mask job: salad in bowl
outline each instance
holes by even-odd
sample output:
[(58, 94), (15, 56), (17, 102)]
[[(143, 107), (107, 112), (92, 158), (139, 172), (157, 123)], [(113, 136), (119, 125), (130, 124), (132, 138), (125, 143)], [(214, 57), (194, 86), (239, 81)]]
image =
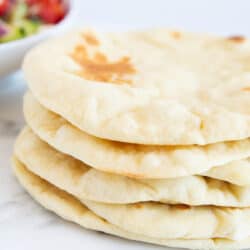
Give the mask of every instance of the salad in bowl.
[(68, 11), (68, 7), (67, 3), (61, 0), (0, 0), (0, 43), (8, 42), (26, 37), (34, 34), (45, 28), (58, 23), (62, 20)]
[(73, 23), (76, 15), (75, 0), (0, 0), (0, 78), (13, 72), (20, 68), (24, 56), (27, 51), (36, 44), (49, 36), (65, 30), (67, 28)]

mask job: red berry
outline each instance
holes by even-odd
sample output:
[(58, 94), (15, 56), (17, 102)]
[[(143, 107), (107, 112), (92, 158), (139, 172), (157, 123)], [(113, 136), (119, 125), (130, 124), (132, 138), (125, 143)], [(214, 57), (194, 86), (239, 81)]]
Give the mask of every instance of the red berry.
[(5, 14), (6, 14), (10, 7), (10, 0), (0, 0), (0, 16), (4, 15)]

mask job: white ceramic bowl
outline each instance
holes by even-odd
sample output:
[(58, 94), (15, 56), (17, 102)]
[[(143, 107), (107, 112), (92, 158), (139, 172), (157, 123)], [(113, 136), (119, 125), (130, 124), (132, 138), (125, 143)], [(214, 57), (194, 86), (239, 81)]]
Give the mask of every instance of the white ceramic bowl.
[(9, 74), (19, 69), (21, 65), (24, 56), (27, 51), (36, 44), (41, 41), (49, 37), (50, 36), (66, 30), (75, 22), (77, 14), (76, 0), (68, 0), (69, 6), (69, 10), (67, 14), (62, 21), (58, 24), (42, 31), (34, 35), (22, 39), (9, 42), (0, 44), (0, 78)]

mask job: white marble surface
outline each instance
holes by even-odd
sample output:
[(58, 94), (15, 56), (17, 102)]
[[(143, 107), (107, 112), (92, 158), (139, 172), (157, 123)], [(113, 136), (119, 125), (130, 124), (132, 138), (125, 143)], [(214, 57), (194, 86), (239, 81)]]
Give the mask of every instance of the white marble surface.
[[(36, 204), (23, 190), (19, 185), (11, 173), (10, 160), (14, 140), (19, 130), (23, 126), (22, 105), (22, 96), (26, 87), (21, 75), (20, 74), (7, 79), (0, 79), (0, 250), (32, 250), (57, 249), (64, 250), (73, 249), (114, 250), (118, 249), (123, 250), (129, 250), (164, 249), (162, 248), (128, 241), (119, 239), (99, 233), (90, 232), (70, 223), (65, 222), (56, 216), (46, 211)], [(79, 1), (79, 16), (77, 21), (82, 24), (117, 30), (131, 28), (161, 26), (179, 27), (184, 29), (213, 32), (227, 34), (241, 34), (250, 35), (249, 22), (250, 24), (250, 1), (246, 0), (215, 0), (205, 1), (189, 0), (185, 1), (181, 0), (128, 0), (124, 1), (112, 0), (99, 1), (101, 0)]]

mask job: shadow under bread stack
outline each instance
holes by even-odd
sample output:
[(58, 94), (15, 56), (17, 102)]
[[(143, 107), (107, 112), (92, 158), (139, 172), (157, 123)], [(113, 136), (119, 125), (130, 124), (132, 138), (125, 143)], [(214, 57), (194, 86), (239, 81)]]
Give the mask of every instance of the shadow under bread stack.
[(193, 249), (241, 249), (250, 247), (250, 157), (250, 41), (246, 39), (237, 37), (225, 38), (207, 35), (159, 29), (118, 33), (104, 33), (88, 30), (74, 32), (46, 42), (31, 50), (25, 58), (23, 68), (29, 89), (24, 98), (24, 113), (27, 125), (19, 135), (15, 145), (13, 161), (14, 172), (21, 184), (41, 205), (62, 217), (89, 229), (100, 231), (130, 239), (172, 247), (179, 247)]

